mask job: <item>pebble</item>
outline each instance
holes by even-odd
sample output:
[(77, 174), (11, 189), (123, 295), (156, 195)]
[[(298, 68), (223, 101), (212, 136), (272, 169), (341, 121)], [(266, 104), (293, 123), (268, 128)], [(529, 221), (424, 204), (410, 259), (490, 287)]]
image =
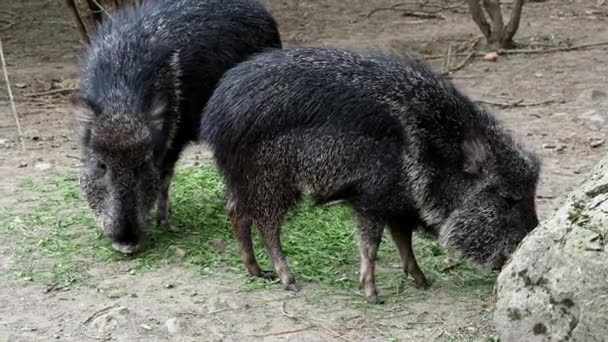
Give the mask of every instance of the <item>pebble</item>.
[(177, 333), (182, 329), (180, 320), (176, 317), (175, 317), (168, 319), (165, 323), (165, 329), (166, 327), (168, 333), (172, 335)]
[(39, 170), (43, 171), (47, 170), (51, 168), (51, 164), (49, 163), (44, 162), (42, 163), (38, 163), (34, 165), (35, 168)]
[(600, 140), (594, 140), (590, 142), (590, 147), (595, 148), (599, 147), (603, 145), (605, 141), (602, 139), (598, 139)]

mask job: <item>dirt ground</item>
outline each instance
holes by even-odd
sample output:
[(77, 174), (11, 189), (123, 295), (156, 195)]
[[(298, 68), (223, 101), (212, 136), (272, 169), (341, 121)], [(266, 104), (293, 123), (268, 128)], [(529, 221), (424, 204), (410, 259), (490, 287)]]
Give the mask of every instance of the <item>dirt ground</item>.
[[(489, 340), (495, 335), (491, 322), (492, 295), (461, 301), (434, 287), (429, 300), (386, 304), (381, 314), (353, 305), (348, 298), (324, 294), (313, 286), (304, 285), (304, 290), (295, 296), (278, 288), (247, 293), (236, 291), (245, 274), (220, 274), (202, 277), (179, 267), (169, 267), (156, 271), (133, 274), (121, 263), (96, 265), (88, 271), (93, 276), (88, 286), (49, 292), (46, 284), (25, 283), (7, 276), (13, 262), (11, 237), (1, 237), (0, 248), (0, 341), (88, 341), (101, 340), (132, 341), (226, 341), (249, 340), (328, 341), (332, 340), (369, 341)], [(528, 145), (543, 155), (543, 171), (538, 196), (539, 213), (544, 218), (557, 206), (559, 197), (584, 178), (584, 174), (608, 151), (606, 123), (608, 119), (608, 49), (608, 45), (565, 52), (500, 56), (497, 62), (483, 62), (476, 56), (467, 66), (453, 74), (455, 82), (474, 99), (493, 102), (542, 104), (526, 107), (494, 108), (502, 120)], [(47, 0), (12, 1), (0, 0), (0, 25), (15, 23), (0, 32), (28, 152), (21, 152), (15, 139), (16, 131), (3, 82), (0, 92), (0, 207), (16, 208), (29, 194), (17, 192), (16, 183), (24, 177), (41, 177), (63, 172), (76, 172), (79, 150), (71, 132), (65, 94), (35, 95), (53, 89), (74, 87), (71, 80), (77, 78), (77, 54), (80, 47), (78, 34), (63, 2)], [(455, 47), (476, 37), (479, 32), (462, 7), (440, 12), (446, 20), (409, 17), (394, 11), (381, 11), (368, 18), (367, 14), (373, 9), (398, 3), (390, 0), (265, 0), (266, 4), (278, 20), (285, 45), (331, 45), (362, 48), (377, 48), (399, 53), (412, 52), (427, 55), (443, 55), (451, 44)], [(550, 1), (526, 3), (517, 41), (548, 45), (593, 43), (608, 39), (608, 3), (597, 7), (595, 1)], [(208, 157), (208, 153), (199, 147), (191, 147), (181, 164)], [(130, 295), (112, 299), (107, 292), (126, 290)], [(454, 56), (452, 67), (460, 63), (462, 57)], [(433, 61), (440, 69), (443, 58)]]

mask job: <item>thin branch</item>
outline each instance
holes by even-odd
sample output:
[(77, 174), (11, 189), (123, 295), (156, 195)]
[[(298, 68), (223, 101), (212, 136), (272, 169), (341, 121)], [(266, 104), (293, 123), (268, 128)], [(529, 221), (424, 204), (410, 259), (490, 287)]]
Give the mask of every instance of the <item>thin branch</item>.
[(514, 36), (518, 29), (523, 8), (524, 0), (516, 0), (514, 4), (513, 8), (511, 12), (511, 16), (506, 27), (505, 26), (506, 34), (505, 39), (512, 40)]
[(7, 69), (1, 39), (0, 40), (0, 57), (3, 71), (7, 88), (9, 99), (11, 104), (11, 108), (13, 113), (17, 128), (18, 138), (21, 142), (23, 152), (26, 151), (25, 143), (24, 141), (20, 123), (18, 115), (15, 104)]
[(448, 47), (444, 64), (443, 69), (443, 73), (445, 73), (449, 72), (449, 70), (451, 63), (452, 46), (451, 42)]
[(314, 326), (308, 326), (303, 328), (292, 330), (284, 331), (273, 333), (261, 334), (247, 335), (250, 337), (257, 337), (259, 338), (273, 336), (279, 336), (284, 335), (291, 334), (308, 330), (314, 328)]
[(497, 52), (500, 54), (506, 55), (515, 54), (533, 54), (540, 53), (538, 54), (546, 53), (561, 52), (578, 50), (593, 47), (603, 46), (608, 45), (608, 41), (604, 42), (599, 42), (567, 47), (562, 47), (543, 49), (502, 49)]
[(472, 17), (474, 21), (480, 29), (485, 38), (489, 40), (491, 36), (491, 28), (487, 21), (480, 5), (479, 0), (467, 0), (468, 7)]
[(88, 36), (85, 24), (78, 10), (75, 0), (66, 0), (66, 2), (76, 20), (81, 35), (86, 43), (89, 44), (90, 42), (89, 36)]
[(15, 22), (7, 19), (0, 19), (0, 22), (5, 22), (6, 24), (4, 26), (0, 27), (0, 31), (3, 31), (9, 29), (14, 26)]
[(109, 310), (118, 306), (118, 304), (115, 304), (108, 306), (96, 311), (92, 314), (84, 321), (80, 324), (84, 325), (103, 314), (109, 311)]
[(47, 91), (32, 93), (23, 94), (22, 96), (25, 97), (29, 97), (29, 98), (45, 96), (58, 94), (69, 93), (74, 91), (78, 89), (76, 88), (62, 88), (60, 89), (56, 89)]
[(463, 61), (453, 68), (448, 69), (446, 73), (445, 71), (442, 75), (448, 75), (465, 67), (468, 63), (476, 54), (476, 52), (475, 51), (471, 51), (463, 60)]
[(445, 20), (445, 16), (438, 13), (444, 9), (440, 9), (432, 11), (413, 11), (397, 8), (406, 4), (400, 3), (402, 4), (397, 4), (390, 7), (384, 7), (376, 8), (372, 10), (368, 13), (367, 18), (369, 18), (376, 13), (383, 11), (396, 11), (400, 12), (402, 16), (406, 16), (413, 17), (428, 19), (440, 19)]
[(558, 100), (553, 99), (535, 102), (530, 102), (526, 103), (523, 99), (515, 101), (509, 102), (500, 102), (488, 100), (475, 100), (476, 103), (481, 104), (486, 104), (500, 107), (501, 108), (526, 107), (536, 106), (550, 104), (555, 102)]

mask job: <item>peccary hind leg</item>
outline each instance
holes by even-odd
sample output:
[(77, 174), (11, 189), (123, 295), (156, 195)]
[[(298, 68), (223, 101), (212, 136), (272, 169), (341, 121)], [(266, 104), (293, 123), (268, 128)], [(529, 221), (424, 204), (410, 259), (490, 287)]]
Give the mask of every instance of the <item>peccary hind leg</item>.
[(231, 198), (228, 202), (228, 215), (230, 219), (237, 244), (240, 254), (241, 259), (248, 271), (251, 275), (267, 279), (272, 279), (276, 277), (275, 272), (261, 270), (254, 253), (251, 232), (252, 220), (241, 212), (240, 212), (235, 199)]
[(281, 282), (286, 290), (297, 292), (301, 289), (295, 281), (295, 278), (289, 269), (286, 258), (281, 246), (280, 235), (280, 222), (256, 222), (260, 232), (263, 242)]
[(379, 299), (375, 283), (375, 265), (377, 253), (382, 237), (384, 227), (385, 223), (372, 216), (367, 215), (363, 213), (357, 213), (357, 217), (359, 234), (359, 244), (361, 261), (360, 266), (360, 286), (367, 301), (373, 304), (379, 304), (383, 302)]
[(393, 240), (397, 247), (403, 264), (403, 269), (406, 274), (410, 274), (414, 279), (415, 283), (419, 286), (427, 288), (429, 283), (417, 263), (412, 248), (412, 229), (405, 227), (403, 222), (391, 222), (389, 225), (389, 229)]

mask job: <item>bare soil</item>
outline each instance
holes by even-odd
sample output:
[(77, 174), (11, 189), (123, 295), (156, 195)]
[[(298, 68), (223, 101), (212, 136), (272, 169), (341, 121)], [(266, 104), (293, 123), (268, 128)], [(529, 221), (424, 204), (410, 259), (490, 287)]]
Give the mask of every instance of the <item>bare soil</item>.
[[(0, 341), (78, 341), (99, 340), (188, 341), (287, 340), (295, 341), (484, 340), (494, 335), (491, 319), (492, 296), (465, 300), (450, 297), (439, 288), (432, 288), (428, 300), (385, 304), (382, 313), (352, 303), (351, 299), (324, 293), (313, 284), (304, 284), (304, 290), (295, 296), (277, 288), (246, 293), (236, 291), (245, 280), (245, 275), (220, 273), (203, 277), (180, 267), (168, 267), (157, 271), (132, 274), (120, 263), (95, 265), (89, 271), (93, 279), (85, 287), (49, 289), (47, 284), (29, 284), (7, 276), (15, 257), (11, 253), (17, 242), (3, 236), (0, 245)], [(533, 106), (496, 109), (498, 115), (519, 138), (543, 155), (543, 170), (537, 201), (540, 215), (545, 218), (558, 204), (558, 198), (583, 179), (585, 174), (608, 150), (608, 143), (600, 143), (606, 138), (608, 114), (608, 45), (557, 53), (501, 55), (496, 62), (484, 62), (475, 56), (467, 66), (453, 74), (456, 83), (474, 99), (498, 102), (549, 103)], [(16, 131), (3, 81), (0, 93), (0, 207), (12, 209), (22, 206), (29, 193), (18, 192), (16, 185), (23, 177), (44, 177), (55, 173), (77, 172), (79, 150), (73, 137), (65, 94), (30, 96), (35, 93), (74, 86), (73, 80), (77, 78), (77, 56), (80, 46), (78, 33), (63, 2), (44, 0), (17, 1), (1, 0), (0, 18), (15, 24), (0, 32), (27, 149), (24, 153), (15, 140)], [(376, 48), (398, 53), (410, 52), (427, 55), (444, 55), (451, 44), (455, 49), (480, 34), (463, 7), (440, 12), (446, 20), (402, 16), (398, 11), (380, 11), (368, 18), (368, 13), (377, 7), (388, 7), (398, 2), (385, 0), (265, 0), (277, 19), (286, 45), (331, 45), (361, 48)], [(521, 42), (539, 41), (549, 45), (569, 41), (576, 45), (608, 40), (608, 4), (597, 7), (595, 1), (548, 1), (526, 3), (517, 40)], [(202, 147), (191, 147), (181, 164), (210, 156)], [(461, 62), (463, 56), (452, 56), (452, 67)], [(117, 298), (108, 294), (117, 291), (129, 294)], [(440, 69), (443, 57), (433, 61)]]

